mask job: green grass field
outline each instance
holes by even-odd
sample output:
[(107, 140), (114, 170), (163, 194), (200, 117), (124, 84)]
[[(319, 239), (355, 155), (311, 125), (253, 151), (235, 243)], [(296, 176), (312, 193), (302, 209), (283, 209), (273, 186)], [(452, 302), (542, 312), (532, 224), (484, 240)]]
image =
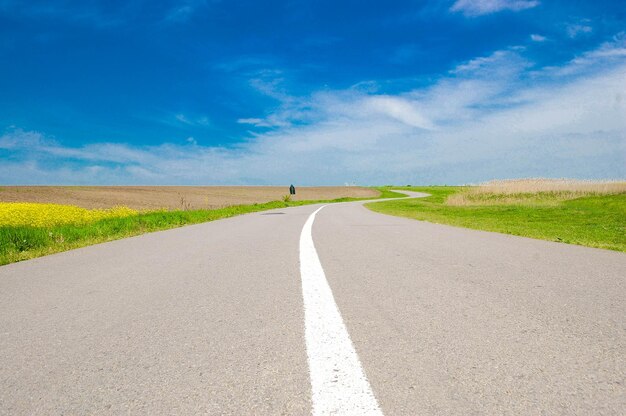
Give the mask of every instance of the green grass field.
[[(164, 211), (158, 211), (143, 213), (138, 215), (120, 218), (110, 218), (91, 223), (80, 225), (63, 225), (48, 227), (6, 226), (0, 227), (0, 265), (16, 262), (94, 244), (105, 242), (156, 231), (221, 219), (243, 214), (279, 208), (298, 206), (317, 203), (333, 203), (360, 200), (355, 198), (342, 198), (333, 200), (289, 201), (276, 201), (259, 204), (233, 206), (214, 210)], [(377, 188), (381, 193), (380, 198), (391, 198), (405, 196), (382, 188)]]
[(568, 193), (556, 192), (529, 193), (510, 195), (483, 194), (461, 206), (447, 205), (446, 200), (453, 195), (467, 192), (468, 188), (456, 187), (394, 187), (394, 189), (403, 189), (429, 193), (430, 197), (418, 199), (411, 199), (370, 203), (365, 206), (377, 212), (437, 223), (522, 236), (546, 240), (626, 252), (626, 193), (607, 195), (594, 195), (575, 197)]

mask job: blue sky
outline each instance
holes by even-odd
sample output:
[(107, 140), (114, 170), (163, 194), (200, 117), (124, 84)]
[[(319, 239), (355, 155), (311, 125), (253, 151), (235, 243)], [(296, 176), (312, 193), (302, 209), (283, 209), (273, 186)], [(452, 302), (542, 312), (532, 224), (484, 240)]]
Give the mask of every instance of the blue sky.
[(531, 177), (626, 178), (626, 7), (619, 1), (476, 0), (375, 2), (369, 1), (74, 1), (0, 0), (0, 184), (298, 184), (307, 185), (413, 183), (474, 183), (496, 178)]

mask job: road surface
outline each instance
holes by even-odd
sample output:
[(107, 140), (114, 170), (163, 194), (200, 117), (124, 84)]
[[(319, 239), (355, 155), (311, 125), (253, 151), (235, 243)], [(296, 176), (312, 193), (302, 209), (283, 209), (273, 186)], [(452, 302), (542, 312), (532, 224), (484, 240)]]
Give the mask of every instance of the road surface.
[(193, 414), (272, 415), (340, 414), (429, 415), (621, 415), (626, 413), (626, 254), (464, 229), (377, 214), (354, 202), (324, 206), (314, 205), (257, 213), (121, 240), (0, 267), (0, 415), (189, 415)]

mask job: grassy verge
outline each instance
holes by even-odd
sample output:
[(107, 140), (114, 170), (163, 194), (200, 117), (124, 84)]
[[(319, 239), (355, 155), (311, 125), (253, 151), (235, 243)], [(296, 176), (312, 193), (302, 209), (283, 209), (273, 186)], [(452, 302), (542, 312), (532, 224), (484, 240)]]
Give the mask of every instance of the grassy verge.
[[(119, 218), (109, 218), (82, 225), (63, 225), (44, 227), (18, 226), (6, 226), (0, 227), (0, 265), (16, 262), (94, 244), (167, 229), (221, 219), (243, 214), (279, 208), (298, 206), (317, 203), (330, 203), (362, 200), (357, 198), (342, 198), (333, 200), (285, 201), (275, 201), (261, 204), (241, 205), (212, 210), (166, 211), (147, 212), (132, 216)], [(375, 188), (382, 193), (378, 198), (388, 198), (401, 197), (405, 195), (392, 192), (385, 188)]]
[(381, 193), (379, 197), (377, 197), (381, 199), (394, 198), (403, 198), (407, 196), (404, 194), (399, 193), (391, 191), (389, 188), (385, 187), (377, 187), (376, 189)]
[(445, 204), (449, 197), (452, 201), (469, 189), (460, 187), (399, 187), (393, 189), (403, 189), (429, 193), (432, 196), (426, 198), (368, 203), (367, 207), (377, 212), (443, 224), (516, 235), (534, 238), (626, 252), (626, 193), (607, 195), (591, 195), (572, 198), (570, 194), (555, 192), (527, 193), (512, 195), (482, 195), (472, 203), (472, 198), (466, 198), (464, 205), (455, 205)]

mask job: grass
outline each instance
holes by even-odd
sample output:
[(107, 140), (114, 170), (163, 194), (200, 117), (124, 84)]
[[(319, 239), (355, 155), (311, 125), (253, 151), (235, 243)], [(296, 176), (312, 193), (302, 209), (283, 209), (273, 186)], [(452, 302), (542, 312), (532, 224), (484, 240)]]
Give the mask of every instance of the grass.
[[(209, 210), (193, 210), (159, 211), (147, 212), (125, 217), (107, 218), (87, 223), (77, 224), (61, 224), (50, 226), (0, 226), (0, 265), (11, 263), (77, 248), (85, 246), (167, 229), (221, 219), (243, 214), (279, 208), (298, 206), (317, 203), (330, 203), (354, 201), (364, 199), (354, 198), (344, 198), (328, 200), (293, 201), (285, 197), (282, 201), (276, 201), (258, 204), (239, 205)], [(377, 188), (381, 193), (380, 198), (391, 198), (405, 196), (382, 188)]]
[(381, 193), (379, 197), (380, 199), (395, 198), (403, 198), (407, 196), (404, 194), (399, 193), (391, 191), (389, 188), (385, 187), (377, 187), (376, 189)]
[(510, 192), (493, 188), (488, 192), (480, 187), (401, 187), (393, 189), (403, 189), (429, 193), (427, 198), (368, 203), (367, 207), (377, 212), (437, 223), (566, 243), (626, 252), (626, 191), (613, 189), (606, 191), (596, 189), (578, 190), (567, 189), (551, 190), (526, 188), (521, 192)]

